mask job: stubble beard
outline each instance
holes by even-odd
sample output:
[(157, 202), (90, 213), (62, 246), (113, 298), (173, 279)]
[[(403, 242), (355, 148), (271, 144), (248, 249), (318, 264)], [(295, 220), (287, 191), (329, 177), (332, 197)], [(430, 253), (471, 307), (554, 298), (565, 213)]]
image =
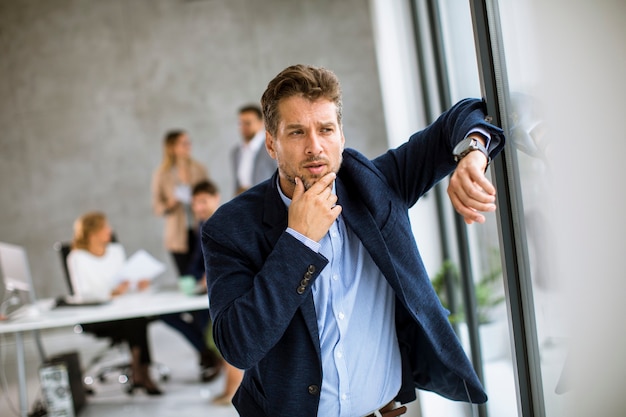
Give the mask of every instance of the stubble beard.
[[(307, 190), (314, 185), (317, 181), (330, 172), (334, 172), (337, 174), (342, 163), (343, 159), (342, 155), (341, 155), (337, 166), (332, 168), (327, 172), (321, 175), (306, 176), (304, 175), (297, 176), (285, 166), (285, 164), (279, 161), (278, 166), (280, 174), (281, 172), (287, 180), (294, 185), (296, 184), (295, 178), (297, 177), (300, 178), (306, 191)], [(322, 161), (326, 163), (329, 161), (321, 158), (310, 158), (304, 162), (304, 164), (314, 162)]]

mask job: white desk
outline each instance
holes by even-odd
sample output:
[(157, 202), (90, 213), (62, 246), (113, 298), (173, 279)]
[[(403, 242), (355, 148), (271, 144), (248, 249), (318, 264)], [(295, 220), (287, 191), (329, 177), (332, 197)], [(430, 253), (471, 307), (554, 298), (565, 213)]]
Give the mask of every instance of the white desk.
[(38, 314), (34, 315), (24, 309), (14, 312), (9, 320), (0, 322), (0, 334), (11, 333), (15, 335), (17, 352), (16, 353), (19, 388), (20, 412), (23, 417), (28, 417), (28, 406), (23, 336), (24, 332), (71, 326), (78, 324), (92, 323), (188, 311), (198, 310), (208, 308), (208, 298), (206, 294), (202, 295), (187, 296), (177, 291), (145, 291), (145, 292), (129, 294), (117, 297), (110, 302), (99, 306), (84, 306), (58, 307), (54, 308), (54, 299), (40, 300), (37, 305)]

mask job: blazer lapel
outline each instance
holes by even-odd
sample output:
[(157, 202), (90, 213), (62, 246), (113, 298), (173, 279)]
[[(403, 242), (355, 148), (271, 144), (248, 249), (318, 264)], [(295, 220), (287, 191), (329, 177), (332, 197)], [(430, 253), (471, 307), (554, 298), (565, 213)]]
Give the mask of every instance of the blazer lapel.
[(265, 190), (263, 213), (264, 231), (269, 243), (272, 248), (275, 244), (287, 227), (288, 212), (279, 194), (277, 187), (277, 173), (275, 173), (270, 180), (269, 186)]
[[(271, 178), (265, 194), (263, 219), (265, 228), (265, 235), (269, 245), (272, 249), (275, 244), (287, 227), (288, 212), (281, 198), (277, 187), (278, 177), (278, 171)], [(301, 304), (300, 309), (319, 359), (321, 360), (321, 352), (319, 342), (319, 336), (317, 323), (317, 319), (312, 292), (310, 290), (307, 299), (307, 300)]]
[(345, 223), (357, 236), (376, 264), (387, 280), (394, 289), (399, 294), (400, 285), (398, 276), (390, 255), (387, 243), (384, 239), (376, 223), (364, 204), (359, 200), (358, 196), (353, 195), (339, 178), (336, 179), (336, 190), (338, 198), (338, 204), (342, 206), (342, 215)]

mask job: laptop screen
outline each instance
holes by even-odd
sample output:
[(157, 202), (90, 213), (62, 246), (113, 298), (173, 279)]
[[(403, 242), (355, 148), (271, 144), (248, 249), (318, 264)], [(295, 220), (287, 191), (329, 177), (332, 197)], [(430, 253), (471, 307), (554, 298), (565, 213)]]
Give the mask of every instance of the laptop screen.
[[(34, 303), (36, 300), (26, 252), (23, 247), (7, 243), (0, 242), (0, 270), (6, 291), (16, 290), (21, 293), (26, 294), (28, 298), (23, 301)], [(19, 297), (23, 299), (22, 294)]]

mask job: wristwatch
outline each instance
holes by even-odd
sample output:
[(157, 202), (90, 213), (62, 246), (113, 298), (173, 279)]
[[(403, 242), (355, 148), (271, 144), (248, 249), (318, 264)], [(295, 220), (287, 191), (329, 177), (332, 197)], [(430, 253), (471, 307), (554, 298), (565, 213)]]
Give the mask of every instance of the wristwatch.
[(489, 164), (490, 160), (489, 153), (482, 143), (473, 137), (467, 137), (461, 141), (454, 147), (453, 152), (454, 158), (457, 163), (464, 157), (468, 154), (473, 151), (480, 151), (487, 157), (487, 161)]

